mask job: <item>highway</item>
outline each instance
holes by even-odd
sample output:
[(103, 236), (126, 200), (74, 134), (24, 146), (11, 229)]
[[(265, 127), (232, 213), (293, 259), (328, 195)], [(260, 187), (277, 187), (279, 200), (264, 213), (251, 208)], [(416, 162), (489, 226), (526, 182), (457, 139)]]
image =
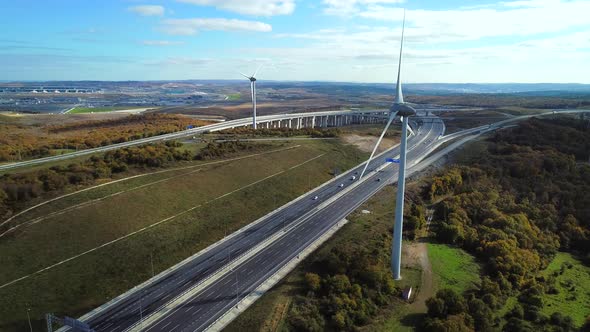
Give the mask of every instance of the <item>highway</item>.
[[(0, 171), (2, 171), (52, 162), (93, 154), (100, 153), (116, 149), (163, 141), (179, 139), (209, 132), (214, 132), (233, 128), (249, 126), (252, 122), (252, 118), (244, 118), (235, 120), (226, 121), (205, 126), (189, 129), (177, 132), (139, 139), (131, 141), (113, 144), (101, 147), (86, 149), (61, 155), (58, 155), (11, 163), (0, 164)], [(343, 111), (334, 111), (282, 114), (263, 116), (257, 117), (257, 123), (261, 124), (267, 122), (300, 118), (348, 115), (356, 115), (371, 114), (375, 115), (384, 114), (384, 110), (356, 111), (345, 110)], [(588, 112), (587, 110), (576, 110), (559, 109), (548, 111), (545, 113), (515, 117), (503, 121), (517, 121), (536, 116), (543, 115)], [(443, 109), (437, 109), (438, 112)], [(447, 137), (450, 139), (455, 137)]]
[[(353, 175), (360, 172), (361, 164), (338, 178), (308, 193), (303, 197), (290, 203), (259, 220), (256, 224), (219, 243), (209, 251), (186, 261), (94, 311), (80, 318), (97, 331), (124, 331), (132, 327), (154, 331), (179, 329), (203, 330), (263, 281), (286, 261), (295, 256), (306, 246), (365, 201), (390, 181), (397, 173), (393, 166), (389, 166), (377, 175), (367, 173), (362, 182), (350, 180)], [(409, 138), (409, 159), (429, 152), (429, 148), (444, 131), (444, 125), (440, 119), (430, 119), (423, 123), (417, 118), (418, 126), (417, 135)], [(215, 281), (203, 288), (179, 306), (169, 307), (172, 301), (206, 280)], [(385, 157), (397, 157), (400, 149), (394, 148), (372, 162), (368, 169), (373, 170), (383, 165)], [(248, 257), (243, 262), (218, 278), (209, 278), (240, 257)], [(246, 255), (258, 244), (275, 236), (276, 240), (251, 257)], [(158, 318), (163, 312), (168, 312), (165, 316)], [(376, 177), (381, 177), (383, 181), (377, 181)], [(153, 322), (148, 328), (147, 322)]]
[[(91, 148), (65, 154), (46, 157), (23, 161), (5, 164), (0, 164), (0, 171), (8, 170), (62, 160), (109, 151), (121, 148), (184, 138), (205, 133), (249, 126), (252, 122), (252, 118), (243, 118), (235, 120), (221, 122), (200, 127), (193, 128), (172, 133), (143, 138), (131, 141), (113, 144), (101, 147)], [(359, 111), (353, 111), (346, 110), (342, 111), (334, 111), (299, 113), (281, 114), (256, 117), (258, 124), (275, 121), (302, 118), (349, 115), (375, 114), (373, 115), (383, 114), (385, 110)]]
[[(394, 164), (383, 167), (385, 158), (395, 158), (399, 153), (397, 146), (376, 158), (368, 168), (369, 173), (360, 181), (352, 181), (351, 177), (361, 172), (362, 164), (335, 179), (311, 191), (208, 248), (206, 252), (195, 255), (99, 308), (81, 317), (86, 322), (96, 331), (126, 331), (130, 330), (165, 331), (202, 331), (208, 328), (288, 262), (297, 257), (302, 250), (339, 222), (387, 184), (397, 181), (397, 168)], [(417, 123), (416, 134), (408, 139), (408, 166), (415, 165), (444, 141), (444, 123), (438, 117), (414, 117)], [(515, 119), (498, 124), (488, 125), (449, 135), (454, 138), (468, 134), (473, 135), (507, 126)]]

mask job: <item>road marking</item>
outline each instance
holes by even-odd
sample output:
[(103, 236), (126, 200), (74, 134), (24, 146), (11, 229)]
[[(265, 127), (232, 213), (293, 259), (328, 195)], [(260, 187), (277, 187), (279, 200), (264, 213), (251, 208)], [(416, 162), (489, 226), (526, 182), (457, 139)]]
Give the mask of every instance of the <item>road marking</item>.
[[(295, 201), (291, 201), (293, 202), (291, 203), (299, 201), (301, 198), (300, 196), (299, 198), (294, 200)], [(97, 314), (95, 313), (91, 313), (84, 316), (89, 317), (93, 314)], [(319, 187), (313, 190), (317, 190), (323, 186), (323, 185)], [(144, 287), (143, 283), (142, 285), (138, 286), (139, 287)], [(284, 207), (290, 205), (288, 204), (282, 207), (283, 209)], [(330, 181), (326, 183), (326, 184), (330, 183)], [(270, 215), (273, 213), (269, 214)], [(267, 216), (263, 217), (264, 218)], [(386, 150), (385, 152), (387, 152)]]

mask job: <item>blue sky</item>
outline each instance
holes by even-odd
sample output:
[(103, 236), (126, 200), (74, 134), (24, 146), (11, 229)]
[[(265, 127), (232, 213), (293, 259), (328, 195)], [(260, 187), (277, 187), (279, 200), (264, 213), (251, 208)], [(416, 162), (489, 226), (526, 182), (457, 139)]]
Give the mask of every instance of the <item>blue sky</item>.
[(127, 0), (78, 1), (70, 0), (1, 0), (0, 5), (0, 80), (170, 80), (193, 79), (237, 79), (239, 70), (250, 74), (262, 63), (260, 79), (374, 82), (393, 82), (396, 72), (403, 8), (406, 8), (406, 40), (403, 75), (406, 82), (567, 82), (590, 83), (590, 0), (507, 0), (503, 1), (413, 0), (168, 0), (157, 1)]

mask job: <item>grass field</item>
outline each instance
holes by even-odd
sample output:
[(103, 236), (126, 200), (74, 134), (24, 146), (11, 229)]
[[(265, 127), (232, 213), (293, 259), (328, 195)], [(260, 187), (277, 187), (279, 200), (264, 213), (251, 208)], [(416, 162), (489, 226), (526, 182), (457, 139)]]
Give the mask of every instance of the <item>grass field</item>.
[(568, 253), (558, 253), (542, 275), (548, 278), (555, 275), (555, 286), (559, 294), (545, 294), (543, 299), (544, 305), (542, 313), (549, 316), (556, 311), (571, 316), (578, 328), (584, 323), (587, 316), (590, 315), (590, 268), (578, 260)]
[(474, 257), (470, 255), (461, 249), (455, 248), (442, 244), (436, 244), (428, 243), (428, 253), (434, 276), (434, 284), (436, 289), (450, 288), (460, 293), (468, 289), (473, 287), (475, 283), (479, 281), (479, 266), (475, 261)]
[(114, 107), (77, 107), (67, 113), (70, 114), (92, 113), (99, 113), (110, 112), (120, 110), (128, 110), (133, 109), (144, 108), (144, 107), (122, 106), (118, 106)]
[[(331, 172), (335, 168), (348, 169), (367, 156), (352, 147), (343, 145), (336, 141), (297, 142), (297, 148), (233, 162), (200, 167), (199, 162), (184, 163), (198, 167), (147, 176), (90, 191), (61, 200), (25, 215), (21, 223), (38, 219), (37, 223), (0, 240), (1, 285), (76, 255), (185, 211), (185, 213), (157, 226), (94, 251), (21, 281), (0, 289), (0, 331), (20, 331), (28, 327), (26, 320), (27, 308), (31, 308), (31, 314), (36, 330), (43, 327), (42, 315), (47, 312), (78, 316), (116, 296), (151, 276), (150, 257), (152, 257), (156, 273), (197, 252), (225, 235), (241, 227), (332, 177)], [(292, 143), (281, 143), (272, 149), (296, 145)], [(213, 200), (229, 192), (234, 192), (225, 198)], [(89, 204), (74, 206), (91, 200), (98, 200)], [(305, 164), (300, 164), (321, 155), (321, 157)]]
[(228, 99), (228, 100), (232, 101), (236, 101), (241, 99), (241, 93), (233, 93), (235, 94), (231, 94), (227, 95)]

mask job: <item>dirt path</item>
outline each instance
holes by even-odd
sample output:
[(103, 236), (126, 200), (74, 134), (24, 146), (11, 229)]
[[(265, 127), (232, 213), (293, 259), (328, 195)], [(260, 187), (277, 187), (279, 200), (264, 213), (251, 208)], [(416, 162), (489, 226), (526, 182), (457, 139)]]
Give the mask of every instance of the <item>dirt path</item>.
[[(342, 138), (345, 143), (354, 145), (362, 151), (367, 152), (371, 152), (375, 145), (379, 137), (371, 136), (363, 136), (355, 134), (347, 134), (342, 136)], [(385, 137), (382, 141), (377, 151), (378, 153), (383, 151), (389, 148), (398, 143), (398, 140)]]
[(421, 242), (414, 242), (406, 246), (405, 254), (407, 258), (406, 262), (412, 262), (413, 265), (420, 265), (422, 271), (421, 276), (421, 286), (419, 292), (411, 305), (411, 312), (426, 312), (427, 308), (425, 303), (427, 299), (434, 295), (433, 277), (431, 264), (429, 260), (428, 253), (427, 243)]

